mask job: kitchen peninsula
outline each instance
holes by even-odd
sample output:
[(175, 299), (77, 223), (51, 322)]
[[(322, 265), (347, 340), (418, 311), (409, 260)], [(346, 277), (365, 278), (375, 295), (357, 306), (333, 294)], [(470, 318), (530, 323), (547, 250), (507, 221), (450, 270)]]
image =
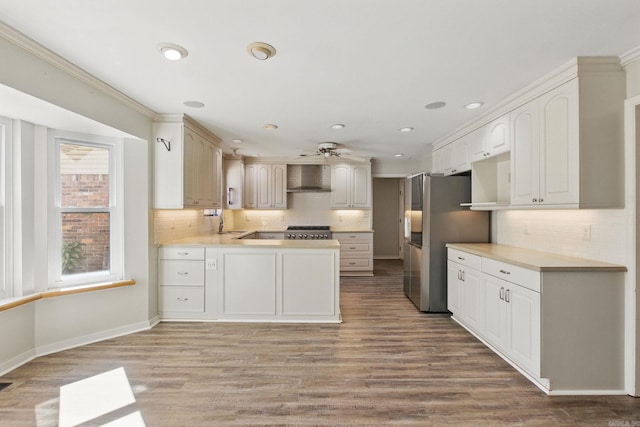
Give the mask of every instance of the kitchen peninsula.
[(259, 322), (320, 322), (337, 323), (341, 321), (339, 306), (339, 290), (340, 244), (334, 240), (298, 240), (242, 239), (255, 231), (237, 233), (213, 234), (185, 238), (162, 244), (159, 250), (159, 297), (160, 315), (163, 320), (193, 320)]

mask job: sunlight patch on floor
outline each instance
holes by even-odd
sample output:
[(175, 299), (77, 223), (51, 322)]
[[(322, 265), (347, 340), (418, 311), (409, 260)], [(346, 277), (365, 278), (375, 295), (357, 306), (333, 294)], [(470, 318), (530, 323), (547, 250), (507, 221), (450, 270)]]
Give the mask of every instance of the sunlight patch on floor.
[[(107, 416), (111, 413), (132, 404), (136, 401), (124, 368), (119, 368), (60, 387), (59, 423), (60, 427), (74, 426), (88, 421)], [(107, 424), (113, 426), (125, 426), (145, 427), (141, 413), (137, 411), (121, 417)]]

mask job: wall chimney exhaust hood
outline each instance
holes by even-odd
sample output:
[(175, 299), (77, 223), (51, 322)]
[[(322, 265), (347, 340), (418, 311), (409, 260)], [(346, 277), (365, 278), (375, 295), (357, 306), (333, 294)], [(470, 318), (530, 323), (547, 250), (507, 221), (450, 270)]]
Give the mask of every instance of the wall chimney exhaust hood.
[(287, 167), (287, 192), (291, 193), (310, 192), (330, 192), (330, 168), (326, 167), (322, 165), (312, 164), (293, 165), (289, 164)]

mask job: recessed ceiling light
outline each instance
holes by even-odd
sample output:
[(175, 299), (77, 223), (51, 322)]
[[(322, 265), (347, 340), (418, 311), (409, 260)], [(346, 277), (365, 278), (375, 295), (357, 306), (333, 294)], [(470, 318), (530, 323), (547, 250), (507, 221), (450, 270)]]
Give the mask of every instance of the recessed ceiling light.
[(466, 105), (465, 106), (464, 108), (469, 109), (476, 109), (482, 106), (483, 104), (483, 102), (479, 102), (479, 101), (477, 102), (473, 102)]
[(238, 144), (243, 142), (243, 140), (238, 138), (236, 138), (232, 140), (232, 142), (237, 143), (238, 143)]
[(189, 101), (185, 101), (184, 104), (185, 106), (193, 108), (202, 108), (206, 105), (205, 104), (199, 101), (195, 101), (191, 100)]
[(426, 109), (431, 109), (431, 110), (435, 109), (439, 109), (444, 107), (445, 105), (446, 107), (446, 103), (442, 101), (436, 101), (438, 102), (433, 102), (426, 105), (425, 106)]
[(168, 43), (160, 43), (157, 47), (164, 57), (169, 60), (176, 61), (188, 56), (188, 51), (184, 48), (180, 46), (174, 44)]
[(343, 124), (338, 124), (340, 123), (336, 124), (335, 124), (330, 127), (333, 129), (341, 129), (345, 127), (345, 125)]
[(414, 130), (414, 128), (412, 127), (404, 127), (399, 129), (400, 132), (409, 132)]
[(402, 157), (405, 155), (401, 153), (397, 153), (393, 155), (395, 156), (393, 157), (398, 157), (396, 158)]
[(268, 124), (264, 125), (265, 130), (266, 129), (271, 129), (269, 130), (276, 129), (279, 127), (277, 125), (273, 124)]
[(247, 47), (247, 52), (251, 55), (256, 59), (261, 60), (265, 60), (271, 57), (275, 56), (276, 52), (275, 48), (268, 44), (261, 42), (252, 42)]

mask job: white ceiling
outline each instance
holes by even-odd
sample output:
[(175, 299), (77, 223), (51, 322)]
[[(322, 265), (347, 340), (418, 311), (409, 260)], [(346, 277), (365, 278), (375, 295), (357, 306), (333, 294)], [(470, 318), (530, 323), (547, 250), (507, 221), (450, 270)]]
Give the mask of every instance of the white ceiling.
[[(226, 151), (237, 146), (241, 154), (291, 156), (315, 150), (317, 143), (333, 140), (352, 150), (355, 155), (386, 159), (399, 152), (416, 159), (430, 150), (428, 144), (475, 118), (507, 96), (576, 56), (622, 55), (640, 45), (640, 0), (201, 0), (0, 0), (0, 20), (158, 113), (188, 113), (223, 139)], [(173, 63), (164, 59), (155, 47), (163, 41), (178, 44), (190, 51), (187, 58)], [(246, 51), (246, 46), (257, 40), (274, 45), (278, 54), (267, 62), (253, 59)], [(476, 111), (464, 110), (463, 105), (480, 99), (485, 105)], [(184, 100), (202, 101), (206, 107), (197, 110), (183, 105)], [(445, 100), (446, 108), (427, 111), (425, 104)], [(262, 129), (267, 122), (279, 125), (277, 130)], [(414, 132), (400, 133), (399, 127), (414, 126)], [(347, 127), (336, 131), (329, 126), (343, 122)], [(240, 145), (232, 142), (233, 137), (245, 140)]]

